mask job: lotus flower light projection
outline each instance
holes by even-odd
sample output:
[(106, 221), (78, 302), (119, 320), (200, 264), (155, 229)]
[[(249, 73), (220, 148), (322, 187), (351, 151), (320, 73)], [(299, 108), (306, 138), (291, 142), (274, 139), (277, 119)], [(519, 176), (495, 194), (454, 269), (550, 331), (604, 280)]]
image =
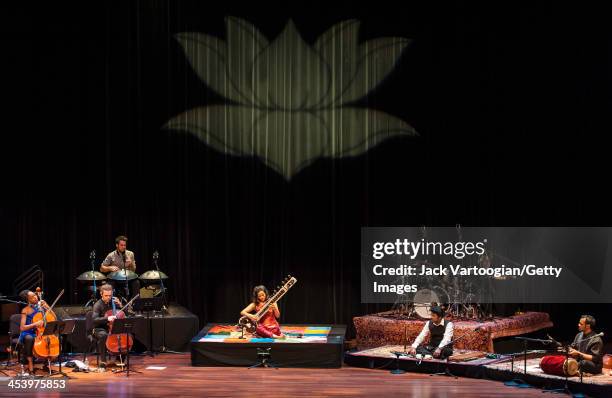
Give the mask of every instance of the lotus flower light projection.
[(205, 84), (226, 99), (225, 104), (204, 106), (191, 109), (168, 120), (166, 128), (191, 133), (208, 145), (221, 152), (238, 156), (256, 156), (288, 180), (319, 157), (337, 158), (360, 155), (389, 137), (400, 135), (417, 135), (416, 131), (403, 120), (378, 110), (350, 105), (365, 96), (391, 72), (397, 60), (410, 41), (404, 38), (388, 37), (358, 43), (359, 21), (347, 20), (332, 27), (321, 35), (311, 47), (302, 39), (293, 22), (289, 20), (283, 32), (271, 43), (250, 22), (229, 16), (226, 20), (226, 40), (199, 33), (180, 33), (175, 36), (194, 71)]

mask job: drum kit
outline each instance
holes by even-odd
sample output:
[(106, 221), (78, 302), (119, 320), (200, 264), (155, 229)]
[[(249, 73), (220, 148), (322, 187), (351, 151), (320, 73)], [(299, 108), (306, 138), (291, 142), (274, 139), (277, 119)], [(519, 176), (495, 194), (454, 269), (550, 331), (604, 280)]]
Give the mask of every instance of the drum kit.
[(86, 271), (79, 275), (76, 279), (83, 283), (88, 293), (89, 300), (83, 307), (88, 307), (94, 304), (97, 299), (97, 288), (108, 280), (112, 280), (124, 283), (138, 278), (141, 282), (143, 286), (140, 291), (140, 297), (145, 298), (158, 297), (167, 290), (163, 285), (163, 281), (167, 280), (168, 276), (163, 271), (151, 270), (147, 271), (139, 275), (130, 270), (121, 270), (104, 275), (103, 273), (96, 271)]
[[(414, 293), (400, 295), (389, 313), (406, 318), (431, 319), (430, 310), (432, 306), (436, 305), (440, 306), (445, 310), (446, 314), (454, 319), (462, 319), (467, 320), (482, 319), (487, 316), (484, 309), (479, 302), (484, 293), (484, 289), (475, 287), (471, 282), (460, 278), (425, 276), (417, 284), (422, 287)], [(414, 283), (414, 279), (410, 282), (406, 276), (402, 276), (393, 283), (405, 284)], [(418, 261), (414, 265), (419, 267), (423, 266), (428, 267), (434, 265), (426, 261)]]

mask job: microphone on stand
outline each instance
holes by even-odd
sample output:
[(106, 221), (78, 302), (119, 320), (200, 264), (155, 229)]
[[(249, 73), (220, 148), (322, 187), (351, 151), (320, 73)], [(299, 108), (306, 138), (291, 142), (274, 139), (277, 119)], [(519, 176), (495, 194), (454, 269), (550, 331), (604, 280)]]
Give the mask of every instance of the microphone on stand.
[(561, 343), (557, 341), (552, 337), (548, 334), (546, 335), (551, 342), (552, 343), (556, 345), (557, 347), (561, 347), (562, 345)]

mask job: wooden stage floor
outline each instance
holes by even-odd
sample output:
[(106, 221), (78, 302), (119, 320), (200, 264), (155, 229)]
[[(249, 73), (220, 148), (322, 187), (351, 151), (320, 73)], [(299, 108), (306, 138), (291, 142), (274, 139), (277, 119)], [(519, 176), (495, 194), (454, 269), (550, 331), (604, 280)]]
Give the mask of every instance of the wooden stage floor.
[[(103, 373), (73, 373), (70, 368), (68, 375), (74, 378), (68, 381), (68, 392), (29, 394), (30, 396), (61, 397), (109, 397), (132, 396), (153, 397), (158, 396), (187, 397), (233, 397), (237, 396), (298, 397), (396, 396), (437, 397), (542, 397), (542, 392), (538, 389), (529, 390), (506, 387), (501, 382), (466, 378), (453, 379), (445, 377), (414, 373), (393, 376), (388, 370), (365, 369), (345, 366), (339, 369), (251, 369), (231, 367), (191, 367), (189, 354), (164, 354), (154, 356), (132, 356), (133, 368), (143, 373), (131, 373), (129, 379), (125, 374)], [(166, 366), (166, 370), (148, 370), (147, 366)], [(2, 396), (25, 396), (24, 393), (14, 394)]]

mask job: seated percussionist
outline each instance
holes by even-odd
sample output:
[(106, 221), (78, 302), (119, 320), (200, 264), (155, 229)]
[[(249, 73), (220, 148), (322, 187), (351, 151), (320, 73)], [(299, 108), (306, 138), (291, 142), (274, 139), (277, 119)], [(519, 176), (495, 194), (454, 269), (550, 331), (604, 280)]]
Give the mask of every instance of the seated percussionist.
[(257, 327), (256, 334), (262, 337), (271, 338), (285, 338), (280, 329), (280, 326), (277, 320), (280, 316), (280, 312), (276, 303), (272, 304), (264, 315), (258, 320), (252, 312), (257, 313), (268, 299), (269, 293), (265, 286), (262, 285), (254, 287), (252, 295), (252, 302), (240, 312), (241, 315), (249, 318), (257, 322)]
[(104, 284), (100, 288), (101, 299), (94, 304), (92, 318), (94, 327), (93, 332), (97, 341), (98, 351), (100, 355), (100, 367), (106, 367), (107, 357), (106, 341), (109, 329), (108, 322), (113, 321), (116, 317), (112, 315), (108, 316), (105, 314), (113, 309), (111, 300), (114, 300), (116, 309), (118, 311), (121, 307), (121, 302), (117, 297), (113, 297), (113, 290), (112, 286), (108, 284)]
[(602, 372), (603, 359), (602, 358), (603, 341), (600, 336), (594, 337), (595, 333), (592, 329), (595, 327), (596, 321), (594, 317), (590, 315), (582, 315), (579, 321), (578, 326), (579, 331), (569, 349), (569, 355), (577, 360), (579, 364), (579, 369), (583, 372), (598, 374)]
[[(436, 358), (445, 359), (453, 354), (452, 343), (450, 343), (453, 337), (453, 323), (444, 319), (444, 312), (440, 306), (432, 306), (430, 310), (431, 316), (431, 320), (427, 321), (421, 331), (408, 351), (411, 354), (431, 355)], [(428, 344), (422, 344), (424, 340), (429, 334), (430, 340)]]

